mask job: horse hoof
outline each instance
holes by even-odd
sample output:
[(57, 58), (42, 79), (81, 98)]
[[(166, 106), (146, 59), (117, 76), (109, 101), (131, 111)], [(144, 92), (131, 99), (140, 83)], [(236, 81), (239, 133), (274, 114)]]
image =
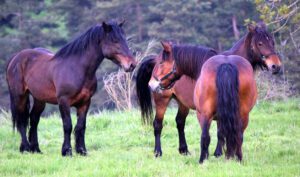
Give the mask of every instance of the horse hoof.
[(217, 158), (221, 156), (222, 156), (222, 152), (215, 151), (214, 156)]
[(28, 152), (30, 152), (30, 146), (27, 144), (21, 144), (19, 149), (21, 153)]
[(70, 148), (66, 148), (68, 149), (63, 149), (62, 152), (62, 156), (72, 156), (72, 149)]
[(188, 151), (184, 151), (186, 152), (180, 152), (181, 155), (186, 156), (190, 155), (192, 154)]
[(37, 153), (42, 154), (42, 153), (38, 146), (30, 146), (30, 152), (33, 153)]
[(30, 153), (35, 153), (42, 154), (41, 150), (38, 148), (33, 149), (29, 150), (32, 152)]
[(199, 163), (202, 164), (206, 158), (207, 160), (209, 156), (209, 153), (207, 152), (205, 153), (201, 153)]
[(205, 159), (200, 159), (199, 162), (199, 164), (203, 164), (204, 160)]
[(159, 157), (163, 156), (162, 155), (162, 151), (155, 151), (154, 154), (156, 158)]
[(77, 151), (76, 152), (81, 155), (84, 156), (88, 155), (87, 154), (87, 152), (85, 148), (79, 148), (75, 150)]
[(190, 155), (190, 152), (189, 152), (187, 147), (183, 147), (185, 148), (179, 148), (179, 152), (180, 154), (185, 156)]

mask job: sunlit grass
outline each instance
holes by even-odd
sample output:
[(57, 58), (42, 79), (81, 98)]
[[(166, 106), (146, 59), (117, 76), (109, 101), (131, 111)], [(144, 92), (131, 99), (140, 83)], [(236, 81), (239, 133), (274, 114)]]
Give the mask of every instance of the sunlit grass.
[[(300, 176), (300, 100), (290, 100), (285, 102), (259, 103), (251, 113), (249, 125), (244, 136), (243, 152), (244, 158), (243, 162), (239, 163), (233, 160), (225, 160), (224, 156), (218, 159), (211, 155), (203, 165), (198, 164), (199, 153), (200, 129), (194, 111), (188, 116), (186, 126), (186, 137), (191, 156), (181, 156), (178, 152), (178, 136), (175, 122), (176, 108), (169, 109), (165, 117), (164, 126), (162, 134), (162, 143), (163, 157), (155, 159), (153, 155), (154, 138), (152, 126), (141, 125), (139, 111), (125, 112), (103, 112), (93, 115), (89, 115), (86, 133), (86, 143), (89, 155), (83, 158), (73, 151), (73, 158), (62, 158), (60, 152), (63, 139), (62, 123), (58, 113), (40, 121), (39, 130), (39, 142), (43, 154), (20, 154), (18, 150), (20, 141), (19, 133), (13, 133), (11, 123), (4, 111), (0, 118), (0, 176), (223, 176)], [(216, 123), (213, 123), (210, 132), (212, 137), (209, 154), (213, 154), (216, 144)], [(76, 122), (75, 116), (73, 116), (73, 127)]]

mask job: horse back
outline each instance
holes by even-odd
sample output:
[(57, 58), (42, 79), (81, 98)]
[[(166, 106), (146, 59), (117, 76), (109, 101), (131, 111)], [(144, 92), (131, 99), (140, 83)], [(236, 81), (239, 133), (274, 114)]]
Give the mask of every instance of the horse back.
[(34, 49), (24, 49), (15, 55), (9, 62), (6, 71), (6, 75), (9, 88), (15, 90), (16, 94), (23, 94), (26, 90), (30, 90), (28, 85), (33, 85), (27, 83), (34, 79), (39, 80), (36, 85), (49, 85), (46, 80), (49, 80), (49, 72), (47, 72), (51, 70), (51, 65), (49, 65), (50, 60), (53, 56), (53, 54), (48, 52), (43, 51)]

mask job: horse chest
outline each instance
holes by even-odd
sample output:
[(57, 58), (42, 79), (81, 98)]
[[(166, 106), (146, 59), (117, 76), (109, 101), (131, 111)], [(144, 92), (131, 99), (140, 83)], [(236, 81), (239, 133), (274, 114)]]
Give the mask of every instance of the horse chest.
[(74, 105), (79, 103), (83, 103), (89, 101), (92, 96), (93, 95), (95, 91), (91, 90), (93, 89), (88, 88), (84, 88), (86, 87), (82, 88), (78, 94), (74, 97), (73, 98), (71, 101), (71, 104)]
[(81, 89), (78, 93), (78, 94), (75, 95), (71, 101), (72, 105), (80, 103), (83, 103), (89, 101), (90, 99), (94, 94), (96, 90), (96, 86), (97, 86), (94, 82), (86, 85), (82, 88)]

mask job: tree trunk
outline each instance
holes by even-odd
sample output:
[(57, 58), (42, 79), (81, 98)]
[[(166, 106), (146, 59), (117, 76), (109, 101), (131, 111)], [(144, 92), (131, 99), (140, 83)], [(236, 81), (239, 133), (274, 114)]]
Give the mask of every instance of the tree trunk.
[(139, 42), (142, 41), (142, 35), (143, 31), (142, 26), (143, 26), (142, 21), (142, 16), (141, 7), (139, 2), (136, 2), (136, 12), (137, 18), (138, 34), (138, 40)]

